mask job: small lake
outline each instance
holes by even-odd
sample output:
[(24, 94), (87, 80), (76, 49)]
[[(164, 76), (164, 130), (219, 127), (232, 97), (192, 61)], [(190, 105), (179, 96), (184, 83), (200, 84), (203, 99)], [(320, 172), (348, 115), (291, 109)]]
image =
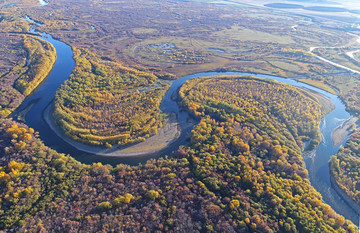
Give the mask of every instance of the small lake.
[[(323, 6), (308, 6), (306, 7), (302, 5), (297, 4), (281, 3), (271, 3), (269, 4), (265, 4), (264, 6), (273, 8), (284, 9), (302, 9), (311, 11), (324, 12), (352, 12), (347, 9), (342, 7)], [(356, 11), (355, 9), (354, 13)]]

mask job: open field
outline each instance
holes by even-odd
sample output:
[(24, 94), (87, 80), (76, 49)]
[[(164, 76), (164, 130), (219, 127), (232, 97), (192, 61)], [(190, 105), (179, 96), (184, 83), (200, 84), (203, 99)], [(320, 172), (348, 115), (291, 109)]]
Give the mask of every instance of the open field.
[[(286, 77), (304, 77), (338, 73), (341, 69), (318, 59), (308, 52), (310, 48), (318, 47), (315, 52), (330, 59), (335, 58), (338, 63), (357, 69), (356, 52), (352, 54), (353, 58), (345, 54), (360, 49), (356, 36), (342, 31), (341, 27), (344, 23), (291, 14), (267, 8), (256, 7), (227, 1), (210, 3), (206, 1), (168, 1), (136, 0), (131, 2), (106, 0), (102, 2), (73, 1), (55, 0), (45, 7), (29, 7), (32, 1), (22, 1), (16, 11), (11, 8), (2, 9), (6, 18), (0, 24), (2, 30), (8, 32), (26, 32), (30, 25), (19, 18), (28, 14), (37, 21), (44, 23), (41, 29), (77, 48), (86, 49), (102, 57), (136, 69), (153, 73), (161, 78), (172, 79), (192, 73), (215, 70), (229, 70), (276, 75)], [(340, 90), (340, 95), (351, 109), (357, 111), (358, 96), (347, 91), (341, 80), (335, 80), (330, 77), (318, 81), (333, 85)], [(359, 82), (357, 77), (352, 77), (354, 86), (355, 91)], [(342, 50), (343, 54), (338, 54), (336, 50)]]
[(332, 94), (337, 95), (337, 91), (332, 88), (324, 83), (324, 81), (317, 80), (311, 79), (298, 79), (298, 81), (309, 84), (310, 85), (317, 87), (326, 91)]
[(313, 78), (339, 90), (339, 96), (345, 103), (347, 107), (347, 109), (356, 114), (360, 113), (360, 75), (355, 74), (351, 73), (340, 73), (336, 74), (332, 74), (328, 76), (322, 76), (324, 77), (318, 76)]
[(339, 48), (320, 48), (313, 52), (320, 56), (333, 62), (337, 63), (355, 70), (360, 71), (360, 65), (359, 61), (355, 59), (356, 55), (356, 52), (354, 56), (354, 58), (349, 57), (348, 53), (352, 51), (357, 51), (354, 49), (360, 49), (358, 48), (351, 49)]
[[(135, 66), (140, 65), (162, 77), (173, 78), (192, 73), (219, 69), (236, 70), (274, 74), (290, 77), (311, 74), (318, 74), (335, 71), (338, 69), (304, 54), (290, 52), (284, 53), (281, 49), (301, 49), (306, 51), (313, 46), (331, 46), (339, 44), (345, 44), (353, 37), (346, 34), (340, 37), (333, 37), (337, 32), (336, 22), (333, 29), (329, 27), (325, 28), (318, 22), (314, 23), (311, 18), (293, 15), (269, 9), (237, 4), (235, 8), (221, 2), (211, 4), (194, 1), (160, 1), (142, 0), (113, 2), (108, 0), (90, 3), (84, 0), (73, 2), (59, 0), (50, 2), (44, 9), (34, 8), (26, 9), (31, 17), (44, 23), (43, 30), (68, 43), (73, 46), (80, 48), (86, 48), (102, 56), (107, 56), (128, 65)], [(292, 27), (297, 24), (296, 30)]]
[[(31, 1), (19, 3), (21, 7), (16, 11), (6, 8), (14, 16), (0, 23), (1, 30), (23, 32), (28, 31), (29, 25), (16, 18), (28, 15), (37, 21), (44, 23), (41, 29), (77, 48), (84, 48), (100, 56), (140, 70), (151, 72), (161, 78), (174, 79), (189, 74), (206, 71), (218, 70), (229, 70), (276, 75), (286, 77), (305, 77), (336, 73), (343, 70), (318, 59), (308, 52), (310, 48), (318, 47), (314, 52), (336, 62), (354, 69), (360, 68), (357, 61), (357, 50), (360, 46), (357, 42), (357, 36), (343, 31), (343, 26), (347, 23), (297, 15), (268, 8), (250, 6), (228, 1), (210, 3), (206, 1), (154, 1), (150, 0), (120, 1), (116, 2), (108, 0), (97, 2), (55, 0), (45, 7), (28, 7)], [(350, 106), (353, 99), (344, 98)], [(333, 85), (340, 88), (340, 94), (345, 93), (339, 85)], [(325, 84), (331, 82), (324, 79)], [(18, 25), (15, 30), (13, 25)]]

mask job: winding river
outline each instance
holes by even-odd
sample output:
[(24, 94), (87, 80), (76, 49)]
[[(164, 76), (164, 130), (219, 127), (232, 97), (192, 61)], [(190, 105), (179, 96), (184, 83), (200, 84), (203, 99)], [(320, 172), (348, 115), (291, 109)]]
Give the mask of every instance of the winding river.
[[(52, 131), (44, 119), (44, 111), (52, 101), (56, 91), (59, 87), (70, 75), (75, 65), (72, 50), (70, 46), (62, 42), (55, 39), (50, 35), (43, 32), (37, 36), (53, 44), (57, 52), (57, 58), (55, 64), (51, 73), (46, 80), (32, 95), (25, 99), (21, 106), (14, 112), (13, 116), (25, 115), (25, 123), (40, 133), (40, 137), (46, 145), (51, 147), (62, 153), (69, 154), (78, 160), (84, 163), (89, 164), (96, 162), (115, 165), (119, 163), (126, 163), (132, 165), (146, 162), (150, 158), (157, 158), (168, 155), (177, 150), (180, 145), (186, 144), (186, 139), (193, 127), (194, 121), (188, 113), (180, 110), (176, 102), (170, 97), (188, 80), (198, 77), (214, 75), (252, 75), (257, 77), (276, 80), (277, 81), (317, 92), (331, 100), (335, 106), (335, 110), (325, 116), (321, 123), (321, 132), (323, 136), (323, 141), (315, 150), (304, 156), (306, 166), (309, 171), (310, 180), (313, 186), (322, 194), (324, 202), (332, 206), (333, 209), (358, 225), (358, 215), (348, 204), (343, 201), (331, 185), (329, 168), (328, 163), (331, 155), (336, 154), (340, 146), (344, 144), (346, 140), (337, 146), (334, 146), (331, 139), (331, 131), (351, 116), (345, 109), (345, 106), (338, 97), (320, 89), (292, 79), (287, 79), (268, 75), (243, 73), (239, 72), (212, 72), (200, 73), (186, 76), (174, 81), (162, 100), (160, 108), (164, 113), (176, 113), (181, 131), (180, 137), (168, 147), (157, 153), (133, 157), (109, 157), (96, 155), (78, 150), (66, 142), (60, 137)], [(31, 32), (37, 32), (33, 28)]]

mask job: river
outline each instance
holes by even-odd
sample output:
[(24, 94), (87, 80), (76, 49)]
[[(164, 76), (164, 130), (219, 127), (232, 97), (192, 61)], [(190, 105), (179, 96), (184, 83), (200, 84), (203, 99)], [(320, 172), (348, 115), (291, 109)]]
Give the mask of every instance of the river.
[(48, 2), (44, 0), (39, 0), (40, 6), (44, 6), (48, 5)]
[[(126, 163), (132, 165), (136, 165), (140, 163), (144, 163), (151, 158), (157, 158), (169, 155), (178, 149), (180, 145), (186, 144), (186, 139), (192, 130), (194, 121), (190, 115), (185, 111), (180, 111), (178, 104), (171, 97), (186, 81), (193, 78), (214, 75), (252, 75), (261, 78), (272, 79), (277, 81), (317, 92), (330, 99), (335, 105), (335, 110), (325, 116), (320, 125), (323, 141), (315, 150), (304, 156), (305, 163), (308, 170), (311, 183), (315, 188), (323, 196), (323, 200), (333, 208), (338, 213), (358, 224), (358, 214), (348, 204), (344, 202), (332, 187), (330, 181), (329, 160), (331, 155), (336, 154), (340, 146), (344, 144), (346, 140), (337, 146), (334, 146), (331, 139), (331, 134), (334, 129), (344, 121), (350, 117), (343, 102), (336, 96), (320, 89), (298, 81), (274, 76), (259, 74), (253, 74), (237, 72), (208, 72), (195, 74), (186, 76), (172, 82), (171, 86), (165, 95), (160, 106), (161, 111), (168, 113), (173, 112), (177, 114), (180, 127), (181, 127), (181, 134), (179, 138), (167, 148), (157, 153), (133, 157), (109, 157), (96, 155), (78, 150), (67, 143), (61, 138), (56, 135), (45, 122), (43, 114), (45, 109), (52, 101), (56, 91), (59, 87), (70, 75), (75, 65), (72, 50), (70, 46), (60, 41), (55, 40), (50, 34), (42, 33), (38, 36), (54, 45), (57, 52), (57, 58), (55, 64), (51, 73), (46, 80), (31, 96), (27, 97), (20, 107), (14, 112), (13, 116), (25, 114), (25, 121), (28, 126), (33, 128), (39, 132), (41, 138), (47, 146), (55, 149), (59, 152), (69, 154), (76, 159), (84, 163), (89, 164), (96, 162), (114, 165), (121, 163)], [(42, 26), (38, 22), (37, 27)], [(33, 28), (31, 32), (37, 32)], [(28, 17), (26, 20), (32, 21)]]

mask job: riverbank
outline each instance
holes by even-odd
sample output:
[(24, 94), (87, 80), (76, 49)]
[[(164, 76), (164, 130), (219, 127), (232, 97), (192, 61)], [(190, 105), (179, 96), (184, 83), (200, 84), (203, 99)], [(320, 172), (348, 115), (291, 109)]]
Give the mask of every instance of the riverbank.
[[(27, 114), (27, 123), (42, 135), (48, 135), (43, 138), (44, 142), (69, 154), (81, 161), (88, 164), (99, 162), (106, 164), (130, 163), (135, 164), (146, 162), (150, 158), (156, 158), (171, 154), (172, 151), (176, 151), (180, 145), (184, 145), (186, 136), (190, 134), (193, 125), (188, 123), (188, 113), (180, 111), (178, 105), (174, 99), (177, 96), (173, 94), (187, 81), (193, 78), (214, 75), (251, 75), (261, 78), (270, 79), (295, 86), (309, 91), (311, 96), (316, 97), (312, 92), (317, 92), (322, 102), (322, 106), (327, 106), (326, 109), (333, 109), (334, 105), (336, 110), (325, 116), (327, 124), (320, 129), (323, 134), (329, 127), (333, 127), (328, 132), (331, 132), (335, 126), (331, 123), (337, 119), (343, 117), (348, 118), (349, 115), (343, 102), (336, 96), (310, 85), (296, 81), (296, 80), (260, 74), (253, 74), (237, 72), (228, 72), (224, 73), (216, 72), (207, 72), (205, 73), (199, 73), (183, 77), (174, 81), (165, 95), (160, 106), (161, 111), (165, 113), (170, 113), (175, 112), (173, 120), (173, 126), (169, 125), (168, 129), (175, 129), (175, 131), (167, 130), (162, 137), (167, 139), (167, 141), (153, 140), (158, 141), (157, 146), (152, 143), (148, 143), (150, 139), (136, 146), (108, 149), (104, 147), (98, 148), (74, 141), (68, 138), (63, 131), (58, 129), (53, 121), (51, 125), (51, 112), (50, 95), (46, 93), (43, 98), (48, 104)], [(306, 166), (309, 171), (309, 177), (312, 184), (322, 195), (325, 202), (333, 207), (337, 211), (356, 224), (358, 220), (357, 215), (349, 206), (336, 206), (337, 202), (342, 201), (339, 195), (333, 196), (329, 195), (327, 191), (331, 188), (329, 171), (321, 171), (321, 176), (317, 175), (317, 171), (328, 163), (330, 155), (336, 154), (337, 148), (333, 147), (329, 133), (323, 135), (326, 139), (314, 150), (315, 156), (309, 160)], [(177, 132), (180, 137), (167, 137), (169, 132)], [(178, 126), (181, 126), (181, 135), (179, 132)], [(38, 117), (37, 113), (43, 114), (42, 117)], [(63, 76), (63, 71), (58, 73)], [(69, 60), (73, 57), (69, 55)], [(50, 137), (53, 133), (55, 137)], [(44, 120), (45, 116), (49, 119)], [(54, 82), (59, 79), (53, 79)], [(166, 129), (164, 123), (164, 130)], [(336, 194), (335, 190), (332, 191)]]
[(300, 79), (296, 79), (297, 81), (305, 83), (315, 87), (319, 88), (328, 92), (334, 95), (337, 95), (337, 91), (335, 90), (331, 87), (326, 84), (322, 81), (311, 79), (306, 78), (302, 78)]
[(331, 136), (333, 143), (334, 147), (338, 145), (345, 140), (347, 136), (351, 133), (355, 123), (358, 121), (358, 118), (354, 116), (351, 116), (349, 119), (345, 120), (342, 124), (337, 127), (332, 131)]
[(331, 185), (336, 192), (343, 200), (345, 202), (356, 212), (360, 215), (360, 205), (347, 195), (346, 192), (341, 189), (341, 188), (337, 183), (333, 175), (330, 175), (330, 181)]
[(151, 155), (160, 151), (164, 149), (177, 140), (180, 135), (180, 128), (178, 125), (177, 117), (175, 113), (170, 113), (167, 120), (157, 134), (150, 137), (144, 141), (134, 145), (126, 146), (128, 147), (120, 146), (113, 146), (112, 148), (98, 147), (93, 146), (78, 142), (68, 137), (62, 129), (57, 126), (52, 116), (52, 112), (54, 112), (54, 106), (52, 101), (45, 109), (43, 113), (43, 117), (45, 121), (54, 133), (64, 140), (67, 143), (79, 150), (85, 152), (102, 156), (117, 157), (135, 157), (140, 156)]
[(334, 110), (336, 108), (334, 104), (331, 100), (320, 93), (313, 90), (307, 90), (308, 92), (309, 93), (315, 97), (318, 101), (321, 107), (321, 111), (322, 117), (323, 117)]

